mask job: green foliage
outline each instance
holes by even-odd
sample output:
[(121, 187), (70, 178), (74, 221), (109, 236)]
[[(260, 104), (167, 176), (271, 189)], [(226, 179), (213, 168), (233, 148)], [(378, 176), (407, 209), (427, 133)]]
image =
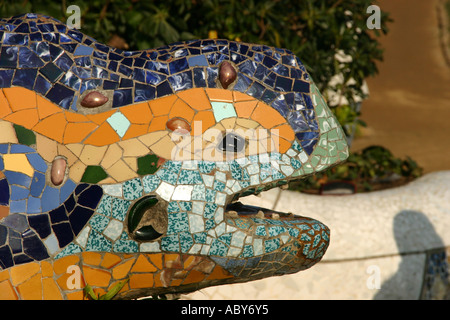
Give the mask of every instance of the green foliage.
[(302, 181), (290, 185), (291, 190), (303, 191), (317, 193), (321, 186), (327, 182), (344, 180), (356, 183), (358, 191), (370, 191), (375, 187), (382, 188), (407, 182), (422, 175), (422, 168), (418, 166), (416, 162), (409, 157), (402, 160), (393, 156), (391, 152), (385, 148), (380, 146), (372, 146), (366, 148), (360, 152), (351, 153), (347, 161), (340, 165), (308, 177)]
[(86, 297), (92, 300), (111, 300), (115, 297), (128, 281), (130, 279), (126, 279), (126, 280), (117, 283), (105, 294), (104, 295), (96, 294), (93, 289), (90, 285), (86, 285), (83, 291)]

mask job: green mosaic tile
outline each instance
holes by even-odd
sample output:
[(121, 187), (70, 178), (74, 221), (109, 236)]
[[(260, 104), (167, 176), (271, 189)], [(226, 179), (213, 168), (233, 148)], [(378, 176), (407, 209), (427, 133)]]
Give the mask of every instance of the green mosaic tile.
[(143, 175), (154, 174), (157, 170), (159, 168), (157, 165), (159, 158), (158, 156), (152, 154), (137, 158), (137, 165), (138, 169), (137, 172), (139, 175)]
[(13, 126), (15, 130), (17, 138), (19, 143), (22, 144), (29, 146), (35, 144), (36, 144), (36, 137), (34, 133), (30, 130), (25, 128), (25, 127), (15, 124)]
[(81, 182), (90, 183), (94, 184), (108, 177), (107, 173), (104, 170), (101, 166), (87, 166), (83, 175), (81, 179)]

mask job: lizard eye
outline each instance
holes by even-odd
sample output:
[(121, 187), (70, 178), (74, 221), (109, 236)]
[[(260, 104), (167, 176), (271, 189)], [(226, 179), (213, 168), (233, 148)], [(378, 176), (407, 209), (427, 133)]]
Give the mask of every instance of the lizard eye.
[(95, 108), (101, 106), (107, 102), (108, 98), (101, 93), (97, 91), (92, 91), (85, 96), (80, 103), (82, 107), (89, 108)]
[(243, 150), (245, 146), (245, 139), (238, 135), (234, 133), (228, 133), (223, 139), (223, 140), (219, 143), (218, 148), (223, 151), (233, 152), (237, 153)]

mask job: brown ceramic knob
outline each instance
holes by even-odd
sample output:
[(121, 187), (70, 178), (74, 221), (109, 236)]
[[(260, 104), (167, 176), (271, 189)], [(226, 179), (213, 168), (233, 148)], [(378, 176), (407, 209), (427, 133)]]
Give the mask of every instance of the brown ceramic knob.
[(50, 176), (51, 174), (51, 182), (56, 186), (58, 186), (63, 182), (65, 175), (66, 168), (67, 164), (65, 159), (61, 158), (55, 158), (52, 163), (51, 171)]
[(180, 133), (182, 134), (190, 132), (191, 130), (190, 124), (185, 120), (180, 118), (173, 118), (168, 121), (167, 121), (166, 125), (168, 129), (174, 132)]
[(234, 82), (237, 76), (237, 73), (235, 69), (232, 65), (232, 64), (226, 61), (225, 61), (221, 63), (219, 70), (219, 80), (221, 84), (224, 89), (227, 89), (230, 84)]
[(80, 104), (82, 106), (86, 108), (95, 108), (100, 106), (104, 104), (108, 101), (108, 98), (101, 93), (97, 91), (91, 91), (93, 92), (88, 93), (83, 99)]

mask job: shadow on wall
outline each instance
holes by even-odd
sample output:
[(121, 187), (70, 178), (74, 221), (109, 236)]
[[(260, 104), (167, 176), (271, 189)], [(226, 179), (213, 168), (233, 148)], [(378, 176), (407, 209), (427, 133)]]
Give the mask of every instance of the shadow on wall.
[(395, 216), (393, 224), (393, 230), (401, 260), (397, 272), (389, 279), (384, 282), (374, 299), (378, 300), (423, 299), (450, 299), (450, 289), (447, 256), (443, 242), (428, 219), (427, 216), (420, 212), (411, 210), (403, 210)]

